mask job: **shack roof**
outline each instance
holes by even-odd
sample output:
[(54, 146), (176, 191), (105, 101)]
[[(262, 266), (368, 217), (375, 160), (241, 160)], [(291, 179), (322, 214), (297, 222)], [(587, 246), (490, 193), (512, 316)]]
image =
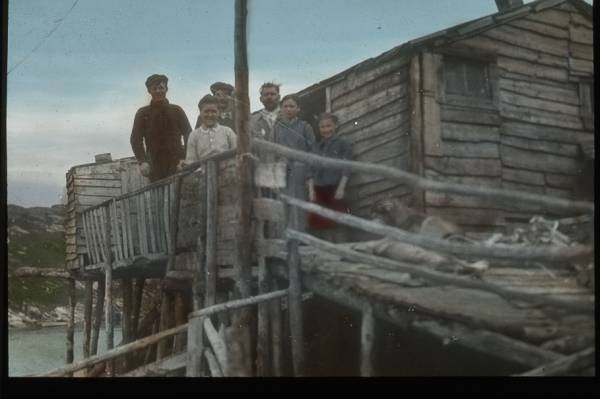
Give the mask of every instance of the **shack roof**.
[(392, 58), (402, 55), (414, 53), (428, 47), (435, 47), (489, 30), (501, 24), (535, 13), (567, 3), (573, 6), (587, 18), (592, 21), (593, 7), (583, 0), (537, 0), (526, 4), (466, 22), (411, 40), (393, 48), (377, 56), (363, 61), (337, 74), (301, 90), (298, 94), (302, 96), (342, 79), (349, 74), (370, 68)]

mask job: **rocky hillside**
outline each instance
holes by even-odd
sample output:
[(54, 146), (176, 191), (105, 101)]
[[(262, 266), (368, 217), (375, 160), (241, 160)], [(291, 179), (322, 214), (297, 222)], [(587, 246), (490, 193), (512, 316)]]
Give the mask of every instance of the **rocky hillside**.
[(18, 268), (24, 266), (58, 268), (64, 267), (65, 247), (63, 222), (65, 211), (65, 207), (61, 205), (56, 205), (49, 208), (43, 207), (26, 208), (15, 205), (7, 205), (8, 287), (9, 321), (12, 326), (16, 327), (42, 320), (55, 321), (65, 320), (66, 306), (68, 302), (65, 280), (53, 278), (20, 278), (14, 276), (14, 271)]

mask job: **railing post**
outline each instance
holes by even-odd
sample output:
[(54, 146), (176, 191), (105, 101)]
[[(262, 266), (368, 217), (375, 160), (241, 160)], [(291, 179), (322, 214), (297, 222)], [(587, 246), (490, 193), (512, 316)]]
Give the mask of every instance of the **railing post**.
[[(112, 275), (111, 228), (111, 218), (108, 205), (105, 207), (101, 208), (102, 212), (106, 212), (104, 223), (105, 253), (106, 256), (105, 261), (105, 317), (107, 350), (111, 350), (114, 346), (114, 329), (113, 318)], [(107, 374), (112, 377), (114, 373), (114, 362), (110, 360), (107, 364)]]
[(92, 312), (93, 290), (93, 280), (85, 280), (85, 291), (84, 314), (84, 324), (83, 351), (83, 357), (87, 359), (90, 355), (90, 346), (92, 323)]
[(206, 167), (206, 251), (206, 266), (205, 270), (206, 274), (206, 284), (205, 301), (204, 306), (210, 306), (215, 304), (216, 298), (217, 266), (216, 268), (217, 254), (217, 215), (218, 209), (217, 205), (218, 201), (217, 195), (218, 185), (217, 165), (215, 161), (208, 161)]
[[(303, 323), (301, 291), (300, 262), (300, 258), (298, 250), (298, 241), (291, 238), (287, 238), (288, 261), (289, 275), (289, 291), (288, 300), (289, 320), (291, 336), (291, 343), (293, 362), (294, 376), (303, 376), (304, 372), (304, 352)], [(288, 229), (292, 229), (297, 230), (299, 223), (299, 213), (297, 207), (288, 205), (288, 210), (287, 214), (288, 218), (287, 225)]]
[(203, 332), (203, 327), (205, 316), (192, 316), (189, 320), (187, 335), (188, 338), (187, 343), (187, 353), (186, 376), (189, 377), (199, 377), (203, 375), (203, 355), (204, 351)]
[(373, 309), (370, 304), (365, 304), (362, 312), (361, 331), (361, 366), (360, 375), (364, 377), (374, 376), (373, 353), (375, 330), (375, 321)]
[(170, 226), (168, 230), (169, 234), (168, 257), (167, 272), (175, 269), (175, 261), (179, 221), (180, 196), (182, 180), (181, 175), (175, 178), (173, 190), (173, 195), (170, 199)]
[(67, 338), (66, 359), (66, 363), (69, 364), (73, 363), (74, 359), (74, 318), (76, 302), (75, 279), (71, 277), (68, 280), (69, 304), (69, 315), (67, 329)]

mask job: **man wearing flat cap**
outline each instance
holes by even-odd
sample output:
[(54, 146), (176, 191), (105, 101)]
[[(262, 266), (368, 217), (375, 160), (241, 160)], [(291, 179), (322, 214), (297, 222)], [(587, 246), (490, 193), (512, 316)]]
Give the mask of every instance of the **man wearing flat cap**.
[(148, 77), (145, 84), (148, 92), (152, 98), (150, 104), (139, 109), (135, 116), (130, 140), (133, 151), (140, 166), (140, 173), (149, 178), (151, 182), (161, 179), (176, 173), (179, 161), (185, 159), (185, 146), (189, 134), (192, 130), (187, 117), (182, 108), (169, 102), (166, 98), (168, 78), (164, 75), (155, 74)]
[[(233, 96), (234, 87), (228, 83), (222, 82), (216, 82), (211, 85), (210, 89), (213, 95), (218, 99), (219, 103), (218, 105), (220, 113), (218, 123), (223, 126), (226, 126), (235, 131), (235, 126)], [(202, 121), (200, 115), (198, 117), (195, 128), (196, 129), (200, 127)]]

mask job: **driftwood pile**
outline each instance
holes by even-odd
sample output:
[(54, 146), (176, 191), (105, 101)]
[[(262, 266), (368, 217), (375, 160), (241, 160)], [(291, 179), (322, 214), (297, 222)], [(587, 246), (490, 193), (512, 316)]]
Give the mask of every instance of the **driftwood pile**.
[[(551, 265), (545, 265), (538, 262), (529, 262), (493, 259), (475, 259), (471, 257), (453, 255), (387, 238), (380, 240), (350, 244), (354, 250), (410, 263), (422, 265), (441, 271), (462, 274), (472, 274), (479, 277), (491, 266), (515, 267), (558, 268), (565, 271), (571, 271), (577, 275), (577, 280), (580, 285), (594, 290), (594, 264), (592, 256), (559, 263)], [(589, 244), (590, 234), (583, 234), (582, 230), (589, 229), (589, 221), (573, 219), (549, 220), (541, 216), (533, 216), (527, 225), (516, 227), (505, 233), (491, 233), (489, 237), (476, 241), (463, 235), (456, 229), (443, 229), (437, 228), (432, 234), (428, 234), (428, 225), (443, 226), (451, 226), (451, 224), (436, 217), (419, 217), (419, 226), (411, 225), (410, 230), (421, 234), (430, 235), (436, 238), (444, 238), (450, 241), (480, 243), (490, 246), (498, 244), (509, 245), (517, 247), (566, 247), (584, 244)], [(452, 234), (440, 234), (440, 231)], [(407, 227), (405, 222), (402, 227)]]

